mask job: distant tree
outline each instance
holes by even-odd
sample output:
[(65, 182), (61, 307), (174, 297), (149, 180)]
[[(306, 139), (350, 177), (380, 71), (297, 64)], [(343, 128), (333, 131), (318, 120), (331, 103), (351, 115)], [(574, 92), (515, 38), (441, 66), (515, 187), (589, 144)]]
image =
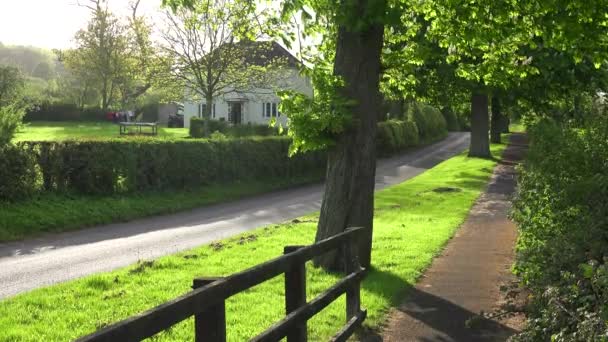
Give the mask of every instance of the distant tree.
[(24, 79), (19, 69), (9, 66), (4, 66), (0, 65), (0, 146), (9, 143), (19, 126), (25, 113), (24, 104), (21, 100), (21, 95), (24, 85)]
[(106, 110), (116, 101), (120, 83), (123, 82), (128, 69), (128, 63), (126, 51), (128, 51), (128, 40), (125, 26), (108, 10), (107, 0), (89, 0), (81, 5), (91, 9), (92, 17), (86, 28), (77, 32), (75, 36), (76, 48), (64, 54), (64, 62), (68, 70), (81, 79), (84, 84), (97, 86), (101, 99), (101, 109)]
[(54, 77), (53, 72), (53, 68), (52, 68), (50, 63), (46, 61), (41, 61), (35, 68), (32, 73), (32, 76), (46, 80), (49, 80)]
[(20, 96), (24, 86), (25, 80), (21, 72), (18, 68), (10, 66), (4, 66), (0, 65), (0, 107), (9, 105), (14, 103), (20, 99)]

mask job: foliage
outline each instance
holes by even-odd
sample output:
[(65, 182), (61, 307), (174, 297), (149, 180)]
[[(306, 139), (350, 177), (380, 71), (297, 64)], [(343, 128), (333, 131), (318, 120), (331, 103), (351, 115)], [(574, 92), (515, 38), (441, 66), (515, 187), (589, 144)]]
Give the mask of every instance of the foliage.
[(12, 139), (17, 131), (21, 126), (22, 120), (25, 114), (25, 110), (21, 106), (16, 104), (11, 104), (13, 105), (0, 106), (0, 147), (5, 145), (9, 143)]
[(519, 185), (513, 216), (518, 224), (520, 231), (517, 248), (516, 272), (531, 290), (533, 303), (526, 329), (516, 340), (521, 341), (551, 340), (556, 341), (604, 341), (608, 333), (607, 319), (608, 315), (608, 274), (606, 269), (608, 252), (608, 178), (605, 173), (608, 163), (608, 123), (604, 118), (580, 128), (545, 120), (528, 129), (532, 139), (525, 166), (520, 170)]
[(0, 65), (0, 107), (8, 105), (20, 100), (21, 100), (22, 91), (24, 86), (24, 78), (20, 71), (16, 68), (8, 66), (4, 66)]
[(411, 121), (389, 120), (383, 122), (379, 122), (376, 140), (376, 146), (379, 156), (387, 156), (403, 150), (409, 147), (417, 146), (420, 140), (418, 130), (416, 124)]
[(441, 112), (445, 119), (448, 131), (460, 131), (461, 127), (457, 116), (454, 112), (450, 107), (444, 107), (441, 111)]
[(445, 119), (439, 110), (429, 105), (420, 103), (414, 103), (408, 106), (408, 120), (415, 122), (420, 136), (420, 141), (425, 142), (429, 142), (435, 140), (439, 137), (445, 137), (447, 134), (447, 124)]
[[(36, 164), (31, 169), (36, 172), (37, 192), (52, 192), (84, 194), (111, 194), (174, 189), (187, 189), (215, 183), (225, 183), (265, 178), (279, 178), (286, 179), (307, 174), (323, 168), (325, 164), (324, 153), (307, 154), (291, 158), (287, 157), (290, 139), (278, 137), (216, 141), (151, 139), (146, 138), (93, 141), (38, 142), (23, 142), (18, 145), (36, 158)], [(0, 198), (11, 200), (13, 195), (0, 193)]]
[[(135, 273), (136, 265), (33, 291), (4, 300), (0, 306), (0, 340), (36, 341), (45, 340), (71, 340), (104, 326), (151, 308), (191, 290), (192, 279), (204, 275), (229, 275), (283, 254), (283, 247), (287, 245), (308, 245), (314, 241), (317, 216), (311, 215), (284, 224), (270, 225), (216, 243), (158, 259), (142, 272)], [(375, 330), (384, 322), (389, 308), (399, 304), (405, 295), (404, 285), (412, 285), (464, 220), (472, 204), (483, 190), (496, 162), (491, 160), (475, 159), (460, 155), (441, 164), (411, 180), (376, 193), (375, 202), (374, 266), (362, 284), (362, 306), (369, 312), (364, 325)], [(229, 341), (245, 341), (285, 316), (283, 277), (277, 277), (270, 281), (229, 299), (226, 306), (229, 325), (227, 330)], [(344, 301), (340, 299), (309, 322), (309, 340), (314, 341), (327, 341), (344, 323)], [(307, 264), (308, 281), (307, 298), (312, 298), (336, 283), (337, 276)], [(193, 340), (194, 327), (191, 319), (155, 337), (158, 341), (184, 341)], [(154, 196), (152, 202), (159, 207), (185, 202), (181, 193)], [(127, 212), (151, 202), (139, 197), (138, 203), (111, 212)], [(460, 192), (440, 193), (432, 191), (438, 187), (462, 187)], [(120, 200), (110, 200), (96, 205), (97, 209), (116, 206), (120, 208)], [(59, 210), (77, 206), (58, 203)], [(47, 322), (51, 319), (60, 323), (50, 328)], [(499, 145), (493, 152), (500, 153), (505, 145)], [(13, 208), (7, 212), (27, 212)], [(196, 196), (203, 199), (208, 195)]]
[(347, 108), (352, 102), (339, 95), (338, 90), (344, 86), (342, 79), (331, 74), (329, 67), (323, 68), (318, 66), (310, 72), (314, 87), (315, 97), (311, 98), (293, 91), (285, 91), (279, 92), (281, 99), (280, 110), (289, 117), (289, 130), (288, 134), (293, 140), (293, 144), (290, 150), (291, 154), (302, 152), (326, 149), (333, 145), (337, 136), (351, 125), (352, 115)]
[(46, 50), (29, 46), (16, 46), (4, 45), (0, 42), (0, 65), (15, 67), (21, 71), (24, 75), (39, 78), (46, 80), (51, 80), (56, 72), (56, 65), (54, 62), (52, 53)]

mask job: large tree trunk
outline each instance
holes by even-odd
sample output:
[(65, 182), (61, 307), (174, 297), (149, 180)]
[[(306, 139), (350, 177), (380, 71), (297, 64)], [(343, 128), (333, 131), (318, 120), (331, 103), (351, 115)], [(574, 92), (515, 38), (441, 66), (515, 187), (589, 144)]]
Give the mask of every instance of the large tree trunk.
[(488, 99), (487, 94), (479, 93), (472, 93), (471, 106), (471, 139), (469, 152), (469, 156), (474, 157), (489, 158), (491, 157), (488, 132), (489, 126)]
[[(379, 91), (380, 57), (383, 43), (384, 25), (374, 24), (362, 30), (351, 30), (344, 26), (339, 26), (334, 70), (334, 74), (344, 77), (345, 85), (340, 94), (356, 102), (351, 108), (353, 116), (352, 125), (337, 140), (336, 144), (328, 153), (328, 161), (326, 185), (316, 237), (316, 242), (339, 233), (350, 227), (365, 227), (365, 232), (361, 236), (359, 247), (359, 256), (361, 264), (365, 267), (370, 266), (373, 225), (374, 193), (376, 162), (375, 139), (377, 124), (377, 112), (380, 108), (381, 102)], [(316, 259), (315, 264), (334, 270), (342, 270), (340, 254), (333, 252)], [(357, 0), (359, 18), (363, 19), (368, 1)]]
[(501, 143), (501, 134), (503, 130), (504, 122), (507, 120), (503, 116), (501, 109), (500, 100), (498, 96), (493, 96), (491, 103), (491, 120), (490, 135), (492, 143)]

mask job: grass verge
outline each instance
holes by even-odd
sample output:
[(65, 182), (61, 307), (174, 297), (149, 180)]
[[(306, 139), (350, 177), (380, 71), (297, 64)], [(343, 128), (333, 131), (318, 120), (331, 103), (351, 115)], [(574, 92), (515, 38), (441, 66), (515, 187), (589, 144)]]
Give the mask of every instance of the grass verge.
[[(61, 341), (70, 340), (157, 305), (188, 291), (194, 277), (228, 275), (280, 255), (284, 245), (299, 245), (313, 243), (317, 215), (310, 215), (288, 223), (264, 227), (233, 238), (148, 262), (144, 262), (112, 272), (100, 274), (20, 295), (0, 302), (0, 341)], [(484, 188), (497, 162), (490, 160), (468, 158), (463, 154), (442, 163), (411, 180), (376, 193), (373, 267), (362, 286), (362, 302), (369, 314), (365, 325), (375, 329), (382, 323), (388, 309), (401, 301), (407, 290), (422, 273), (464, 220), (475, 200)], [(234, 296), (227, 301), (228, 340), (233, 341), (245, 340), (261, 332), (284, 315), (284, 301), (283, 277), (277, 277), (244, 293)], [(309, 336), (312, 341), (325, 340), (334, 334), (345, 321), (343, 296), (309, 322)], [(308, 299), (317, 295), (334, 283), (337, 277), (308, 265)], [(164, 341), (193, 340), (193, 320), (189, 319), (158, 335), (152, 340)], [(493, 154), (497, 156), (504, 150), (505, 145), (492, 145)], [(433, 191), (443, 187), (457, 188), (461, 191), (443, 192)]]
[(128, 221), (134, 219), (154, 215), (169, 214), (206, 205), (238, 199), (243, 197), (287, 188), (319, 181), (323, 178), (318, 174), (305, 177), (279, 181), (273, 180), (263, 180), (217, 185), (211, 185), (189, 191), (170, 191), (127, 194), (108, 196), (91, 196), (56, 194), (44, 194), (34, 199), (16, 202), (0, 202), (0, 241), (12, 241), (47, 233), (55, 233), (80, 229), (96, 225)]

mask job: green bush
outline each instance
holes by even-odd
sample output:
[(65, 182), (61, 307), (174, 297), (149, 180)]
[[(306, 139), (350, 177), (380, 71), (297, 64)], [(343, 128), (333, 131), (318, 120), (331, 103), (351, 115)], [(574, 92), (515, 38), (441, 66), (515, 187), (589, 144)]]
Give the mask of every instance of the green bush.
[(418, 130), (415, 123), (410, 121), (388, 120), (389, 121), (379, 122), (378, 125), (377, 138), (376, 142), (378, 154), (381, 156), (388, 156), (396, 152), (402, 151), (406, 148), (415, 146), (419, 144), (419, 139)]
[[(98, 141), (24, 142), (13, 148), (26, 153), (29, 159), (6, 159), (2, 161), (15, 166), (3, 169), (2, 180), (6, 182), (31, 177), (29, 170), (35, 173), (33, 181), (14, 181), (15, 186), (0, 185), (0, 198), (8, 199), (30, 195), (32, 191), (86, 194), (109, 194), (171, 189), (185, 189), (226, 182), (238, 182), (264, 178), (272, 179), (276, 178), (285, 179), (323, 172), (325, 163), (325, 153), (311, 153), (288, 158), (290, 139), (285, 137), (269, 137), (265, 138), (205, 140), (168, 140), (139, 138)], [(24, 153), (18, 153), (15, 158), (22, 158)], [(28, 187), (36, 183), (34, 191)], [(20, 191), (24, 196), (17, 196)]]
[(408, 105), (408, 119), (416, 123), (419, 133), (420, 141), (426, 143), (438, 140), (446, 136), (448, 132), (446, 120), (438, 109), (428, 105), (419, 103), (418, 103)]
[(445, 107), (441, 112), (446, 122), (447, 128), (450, 132), (460, 131), (460, 126), (458, 118), (451, 108), (447, 107)]
[(0, 106), (0, 147), (5, 145), (9, 143), (12, 139), (17, 130), (21, 125), (23, 117), (25, 113), (24, 109), (16, 104), (12, 104), (14, 105)]
[(519, 227), (519, 233), (515, 271), (532, 293), (532, 304), (526, 329), (517, 337), (516, 341), (603, 341), (608, 333), (608, 208), (608, 124), (605, 120), (595, 122), (582, 128), (565, 126), (549, 121), (543, 121), (528, 129), (531, 141), (525, 166), (521, 169), (513, 216)]

